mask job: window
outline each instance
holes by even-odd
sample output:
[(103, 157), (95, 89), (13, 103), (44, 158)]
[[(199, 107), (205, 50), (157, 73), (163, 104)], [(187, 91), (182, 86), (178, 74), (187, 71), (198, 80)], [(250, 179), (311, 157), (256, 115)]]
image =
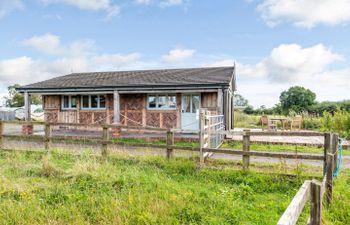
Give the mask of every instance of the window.
[(149, 95), (148, 98), (148, 109), (156, 109), (167, 110), (176, 109), (176, 95), (174, 94), (160, 94), (158, 95)]
[(61, 108), (65, 110), (76, 109), (77, 105), (77, 97), (75, 96), (62, 96), (61, 99)]
[(106, 99), (104, 95), (83, 95), (81, 99), (81, 109), (105, 109), (106, 105)]

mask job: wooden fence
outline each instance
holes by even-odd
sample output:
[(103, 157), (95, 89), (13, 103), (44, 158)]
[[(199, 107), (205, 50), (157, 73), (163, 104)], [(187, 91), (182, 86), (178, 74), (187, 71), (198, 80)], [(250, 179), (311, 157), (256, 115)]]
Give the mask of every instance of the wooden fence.
[[(326, 168), (326, 155), (327, 151), (325, 150), (323, 155), (321, 154), (291, 153), (269, 152), (268, 150), (264, 151), (250, 151), (250, 136), (257, 136), (275, 135), (282, 136), (324, 136), (326, 144), (328, 140), (328, 136), (324, 133), (302, 132), (252, 132), (249, 130), (244, 130), (243, 132), (223, 131), (218, 131), (213, 133), (236, 135), (243, 135), (243, 149), (223, 149), (204, 147), (192, 147), (176, 146), (174, 140), (175, 134), (180, 134), (184, 133), (188, 134), (186, 131), (178, 129), (169, 129), (149, 127), (144, 127), (106, 124), (102, 125), (98, 124), (82, 124), (60, 123), (31, 122), (15, 121), (0, 121), (0, 147), (3, 146), (3, 139), (6, 138), (20, 137), (22, 139), (34, 140), (43, 142), (46, 150), (50, 150), (52, 141), (77, 140), (82, 140), (77, 138), (65, 136), (64, 137), (52, 136), (52, 127), (63, 126), (97, 128), (99, 128), (103, 131), (101, 137), (93, 142), (101, 145), (102, 153), (107, 156), (108, 152), (108, 145), (118, 145), (134, 147), (149, 147), (159, 149), (166, 149), (168, 158), (171, 158), (174, 150), (181, 150), (199, 152), (199, 158), (206, 158), (202, 156), (207, 153), (225, 154), (232, 155), (241, 155), (242, 157), (244, 170), (249, 170), (250, 161), (250, 157), (263, 157), (283, 159), (317, 160), (324, 161), (324, 172)], [(166, 134), (166, 144), (125, 143), (113, 141), (110, 137), (110, 129), (119, 129), (143, 131), (158, 132)], [(33, 125), (33, 126), (38, 125), (45, 126), (44, 135), (10, 135), (4, 134), (4, 124)], [(200, 131), (191, 131), (199, 135), (200, 135)]]
[[(310, 181), (305, 181), (300, 189), (280, 219), (277, 225), (295, 225), (309, 198), (311, 202), (311, 210), (309, 224), (316, 225), (321, 224), (322, 201), (324, 193), (326, 193), (326, 201), (329, 205), (332, 200), (333, 178), (333, 172), (336, 167), (338, 158), (338, 137), (336, 134), (313, 132), (253, 132), (249, 130), (244, 130), (243, 132), (223, 131), (214, 131), (213, 134), (228, 135), (235, 135), (239, 134), (243, 136), (243, 146), (241, 150), (237, 149), (226, 149), (210, 148), (207, 146), (190, 147), (176, 146), (174, 139), (176, 133), (183, 133), (183, 130), (146, 127), (129, 126), (104, 124), (105, 125), (91, 124), (50, 123), (40, 122), (2, 121), (0, 121), (0, 148), (4, 148), (4, 138), (19, 137), (22, 139), (35, 140), (43, 143), (46, 150), (50, 151), (52, 141), (69, 140), (82, 140), (71, 137), (56, 137), (52, 136), (52, 127), (57, 126), (92, 127), (102, 129), (102, 134), (100, 139), (93, 142), (101, 145), (101, 153), (103, 157), (108, 157), (108, 145), (119, 145), (133, 147), (146, 147), (166, 150), (166, 156), (169, 160), (174, 154), (174, 150), (182, 150), (198, 152), (201, 165), (204, 163), (204, 154), (209, 153), (235, 155), (242, 155), (242, 166), (244, 171), (248, 171), (250, 164), (250, 157), (262, 157), (284, 159), (316, 160), (323, 161), (323, 169), (324, 179), (321, 183), (314, 180)], [(324, 154), (306, 154), (270, 152), (268, 151), (250, 151), (250, 136), (324, 136)], [(153, 144), (114, 142), (110, 137), (110, 129), (119, 129), (160, 132), (166, 134), (166, 145)], [(40, 125), (45, 126), (44, 132), (44, 136), (32, 135), (4, 135), (4, 124), (33, 125)], [(203, 141), (203, 133), (199, 131), (191, 131), (199, 135), (199, 141)]]
[(314, 225), (318, 225), (322, 224), (322, 211), (324, 195), (325, 194), (326, 201), (326, 205), (330, 205), (332, 201), (333, 191), (333, 172), (337, 166), (338, 156), (338, 143), (339, 137), (335, 134), (326, 133), (325, 138), (325, 143), (326, 161), (323, 181), (321, 182), (314, 180), (310, 181), (310, 180), (305, 181), (297, 193), (280, 219), (277, 224), (280, 225), (292, 225), (296, 224), (304, 208), (307, 201), (310, 200), (310, 216), (307, 224)]

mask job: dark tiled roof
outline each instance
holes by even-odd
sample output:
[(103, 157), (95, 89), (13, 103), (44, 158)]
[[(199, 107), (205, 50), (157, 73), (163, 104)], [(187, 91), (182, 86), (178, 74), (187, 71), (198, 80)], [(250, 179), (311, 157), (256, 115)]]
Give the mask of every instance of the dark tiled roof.
[(233, 75), (234, 67), (212, 67), (210, 68), (201, 68), (179, 69), (146, 70), (132, 71), (99, 72), (83, 73), (75, 73), (58, 77), (44, 81), (24, 86), (18, 89), (44, 89), (67, 88), (92, 88), (115, 87), (141, 87), (164, 86), (200, 85), (206, 85), (221, 84), (225, 85), (229, 84)]

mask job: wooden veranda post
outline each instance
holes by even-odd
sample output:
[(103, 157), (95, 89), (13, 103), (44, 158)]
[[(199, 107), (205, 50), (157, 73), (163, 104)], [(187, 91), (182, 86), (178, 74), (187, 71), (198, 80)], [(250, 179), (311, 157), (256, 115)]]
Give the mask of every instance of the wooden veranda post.
[(310, 185), (310, 198), (311, 202), (310, 207), (311, 207), (310, 212), (310, 225), (321, 225), (322, 223), (321, 217), (322, 213), (322, 208), (321, 189), (321, 183), (315, 180), (313, 180)]
[(102, 149), (101, 153), (103, 157), (107, 157), (108, 153), (108, 147), (109, 135), (109, 131), (108, 126), (104, 125), (103, 127), (102, 134)]
[[(244, 130), (243, 141), (243, 151), (245, 152), (249, 152), (250, 150), (250, 130)], [(249, 169), (250, 160), (250, 156), (248, 155), (243, 155), (242, 159), (243, 161), (243, 169), (244, 171), (248, 171)]]
[(174, 132), (173, 132), (170, 130), (168, 130), (167, 133), (167, 159), (169, 159), (173, 157), (173, 153), (174, 137)]
[(45, 150), (49, 151), (51, 146), (51, 125), (48, 123), (46, 123), (45, 126)]
[(4, 125), (2, 120), (0, 118), (0, 149), (3, 148), (3, 135)]

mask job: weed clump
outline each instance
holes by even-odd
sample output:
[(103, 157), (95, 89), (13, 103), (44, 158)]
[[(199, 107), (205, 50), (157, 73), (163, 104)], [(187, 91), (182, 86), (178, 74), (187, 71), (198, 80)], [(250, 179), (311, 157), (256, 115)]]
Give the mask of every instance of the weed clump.
[(40, 175), (46, 177), (56, 177), (62, 174), (62, 171), (55, 167), (55, 166), (51, 161), (50, 156), (44, 156), (42, 160), (42, 167), (40, 171)]

